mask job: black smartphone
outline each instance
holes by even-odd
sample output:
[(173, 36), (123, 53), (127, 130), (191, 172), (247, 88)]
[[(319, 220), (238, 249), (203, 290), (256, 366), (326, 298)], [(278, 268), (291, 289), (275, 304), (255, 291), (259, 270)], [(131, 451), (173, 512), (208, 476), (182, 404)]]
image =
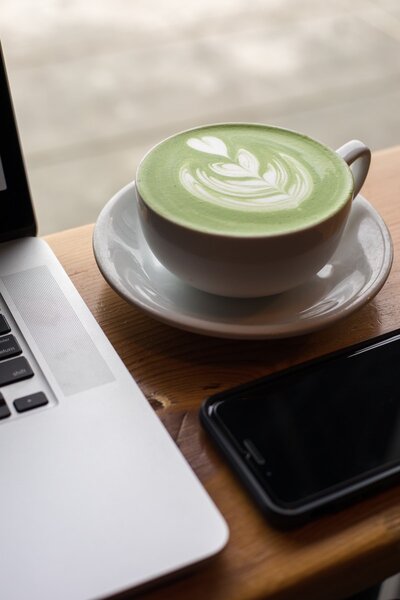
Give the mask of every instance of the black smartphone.
[(257, 502), (275, 524), (283, 527), (300, 524), (321, 512), (336, 509), (368, 493), (400, 480), (400, 329), (364, 343), (212, 396), (203, 403), (200, 414), (202, 424), (215, 441)]

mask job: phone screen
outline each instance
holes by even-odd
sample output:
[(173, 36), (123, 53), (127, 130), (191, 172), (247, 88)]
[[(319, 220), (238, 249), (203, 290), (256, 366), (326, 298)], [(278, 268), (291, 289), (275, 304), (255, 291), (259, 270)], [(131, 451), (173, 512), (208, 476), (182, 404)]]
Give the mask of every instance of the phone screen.
[(274, 501), (285, 506), (295, 506), (361, 479), (400, 464), (400, 335), (353, 352), (292, 370), (282, 375), (240, 390), (216, 402), (213, 409), (217, 422), (240, 453), (246, 455), (251, 468)]

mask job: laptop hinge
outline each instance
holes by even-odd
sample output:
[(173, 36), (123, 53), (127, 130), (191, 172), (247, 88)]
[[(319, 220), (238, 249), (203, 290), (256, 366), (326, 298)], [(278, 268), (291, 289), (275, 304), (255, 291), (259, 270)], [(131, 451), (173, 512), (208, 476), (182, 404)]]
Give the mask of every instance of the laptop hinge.
[(26, 227), (16, 230), (3, 233), (0, 237), (0, 243), (8, 241), (11, 241), (15, 239), (19, 239), (22, 237), (34, 237), (37, 235), (37, 231), (36, 222)]

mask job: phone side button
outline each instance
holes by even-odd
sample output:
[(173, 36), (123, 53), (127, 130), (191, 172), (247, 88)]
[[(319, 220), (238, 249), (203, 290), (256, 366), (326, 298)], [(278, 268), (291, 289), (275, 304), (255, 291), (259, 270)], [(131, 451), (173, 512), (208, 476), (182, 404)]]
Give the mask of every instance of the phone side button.
[(248, 452), (249, 452), (251, 456), (259, 466), (262, 466), (266, 464), (266, 460), (265, 459), (261, 453), (250, 439), (243, 439), (243, 444)]

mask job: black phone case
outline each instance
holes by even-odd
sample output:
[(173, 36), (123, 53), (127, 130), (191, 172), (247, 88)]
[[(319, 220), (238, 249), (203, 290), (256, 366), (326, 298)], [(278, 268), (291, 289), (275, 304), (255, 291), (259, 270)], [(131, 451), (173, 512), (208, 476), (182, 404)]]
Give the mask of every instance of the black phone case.
[(391, 468), (374, 475), (366, 476), (351, 484), (343, 485), (325, 495), (295, 507), (286, 507), (275, 502), (264, 488), (245, 460), (244, 456), (239, 450), (234, 440), (213, 413), (213, 406), (219, 402), (260, 387), (274, 379), (283, 378), (286, 374), (301, 370), (374, 345), (385, 340), (397, 337), (400, 345), (400, 329), (367, 341), (281, 371), (214, 395), (205, 399), (200, 410), (200, 419), (201, 423), (262, 511), (272, 524), (280, 528), (288, 528), (301, 525), (313, 518), (328, 512), (336, 511), (360, 499), (377, 492), (400, 480), (400, 465)]

